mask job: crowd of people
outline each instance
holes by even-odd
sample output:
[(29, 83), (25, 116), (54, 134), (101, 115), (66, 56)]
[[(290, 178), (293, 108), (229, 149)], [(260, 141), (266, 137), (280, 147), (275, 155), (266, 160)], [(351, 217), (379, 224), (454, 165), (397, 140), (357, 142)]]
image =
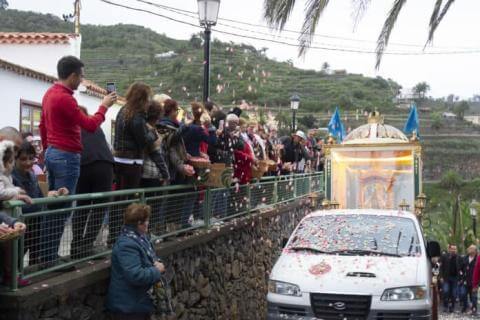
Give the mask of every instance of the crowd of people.
[(443, 305), (443, 311), (449, 313), (455, 312), (455, 304), (459, 303), (461, 313), (469, 313), (475, 316), (477, 315), (477, 298), (480, 281), (480, 259), (478, 259), (478, 251), (477, 246), (472, 245), (467, 248), (467, 254), (463, 256), (459, 254), (456, 244), (449, 244), (448, 251), (443, 254), (438, 261), (439, 271), (439, 287), (441, 294), (441, 298)]
[[(276, 128), (253, 121), (238, 107), (226, 110), (212, 102), (204, 103), (192, 102), (188, 108), (182, 109), (177, 101), (164, 94), (154, 94), (151, 87), (141, 82), (135, 82), (127, 90), (124, 105), (115, 118), (115, 137), (112, 146), (108, 143), (100, 126), (105, 120), (105, 115), (118, 98), (115, 92), (106, 94), (96, 112), (92, 115), (77, 103), (73, 95), (84, 77), (84, 64), (77, 57), (67, 56), (59, 60), (57, 67), (59, 81), (53, 84), (44, 95), (39, 129), (41, 140), (27, 132), (22, 136), (15, 128), (3, 128), (0, 132), (0, 201), (20, 200), (26, 203), (22, 210), (26, 224), (11, 218), (4, 212), (0, 213), (0, 235), (15, 231), (19, 234), (25, 233), (24, 255), (28, 253), (29, 265), (39, 265), (43, 268), (53, 267), (59, 260), (59, 248), (66, 221), (72, 219), (72, 239), (70, 253), (71, 259), (80, 259), (92, 255), (93, 245), (105, 218), (104, 210), (78, 209), (72, 216), (70, 210), (60, 210), (69, 204), (61, 202), (47, 206), (51, 210), (59, 209), (55, 214), (43, 216), (28, 215), (43, 210), (31, 199), (126, 189), (157, 187), (171, 185), (193, 185), (200, 173), (195, 164), (201, 161), (232, 168), (232, 186), (250, 183), (257, 176), (251, 175), (263, 161), (264, 175), (282, 175), (323, 170), (322, 139), (316, 140), (314, 129), (306, 133), (299, 130), (285, 137), (279, 137)], [(117, 265), (129, 264), (128, 254), (115, 255), (117, 250), (133, 240), (146, 256), (150, 270), (140, 279), (145, 285), (157, 281), (164, 268), (152, 255), (151, 248), (145, 244), (150, 214), (162, 214), (145, 207), (128, 208), (125, 214), (120, 210), (109, 210), (109, 246), (113, 247), (112, 275), (116, 275)], [(190, 227), (190, 217), (196, 202), (201, 200), (196, 199), (184, 201), (180, 219), (181, 227)], [(4, 260), (10, 259), (12, 247), (8, 241), (2, 247)], [(10, 263), (4, 263), (3, 282), (11, 281)], [(213, 208), (219, 211), (226, 197), (215, 197)], [(107, 200), (84, 200), (77, 203), (79, 208)], [(47, 187), (42, 189), (39, 182), (45, 178)], [(28, 281), (18, 278), (19, 285), (27, 285)]]

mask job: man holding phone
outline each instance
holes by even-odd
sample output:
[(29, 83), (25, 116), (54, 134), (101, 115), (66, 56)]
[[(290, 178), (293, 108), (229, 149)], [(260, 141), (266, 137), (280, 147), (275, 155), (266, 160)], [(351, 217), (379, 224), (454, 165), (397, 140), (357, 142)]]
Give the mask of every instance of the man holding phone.
[[(65, 56), (58, 61), (57, 68), (59, 81), (49, 88), (43, 97), (40, 130), (43, 147), (45, 151), (45, 162), (48, 178), (49, 190), (57, 190), (61, 188), (67, 188), (70, 194), (74, 194), (80, 172), (80, 160), (82, 148), (81, 129), (91, 132), (95, 131), (105, 119), (105, 115), (109, 107), (113, 105), (117, 98), (115, 91), (106, 95), (94, 116), (85, 115), (80, 109), (76, 100), (73, 95), (81, 83), (84, 77), (84, 63), (74, 56)], [(63, 231), (64, 224), (69, 214), (60, 214), (46, 217), (42, 230), (46, 230), (49, 247), (44, 253), (43, 262), (48, 263), (54, 263), (58, 258), (58, 249)]]

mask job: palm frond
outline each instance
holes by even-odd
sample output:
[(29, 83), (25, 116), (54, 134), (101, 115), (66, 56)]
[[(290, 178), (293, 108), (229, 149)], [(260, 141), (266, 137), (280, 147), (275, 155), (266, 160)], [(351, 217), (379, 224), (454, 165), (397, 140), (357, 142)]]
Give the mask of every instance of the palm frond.
[(268, 25), (273, 28), (280, 30), (282, 30), (286, 23), (294, 7), (296, 0), (264, 0), (264, 17), (266, 20)]
[[(448, 11), (455, 0), (448, 0), (442, 10), (440, 14), (439, 12), (440, 8), (438, 8), (437, 15), (436, 19), (434, 21), (430, 20), (429, 36), (427, 41), (427, 45), (433, 41), (433, 37), (436, 30), (438, 26)], [(437, 2), (435, 5), (434, 12), (435, 14), (435, 9), (436, 11), (439, 0), (437, 0)], [(433, 15), (432, 13), (432, 17), (433, 19)]]
[(371, 1), (372, 0), (352, 0), (353, 4), (353, 6), (352, 16), (354, 23), (354, 29), (353, 27), (354, 31), (358, 25), (358, 24), (363, 17)]
[(443, 0), (436, 0), (436, 2), (434, 6), (434, 9), (431, 16), (429, 25), (432, 26), (434, 24), (438, 17), (441, 7)]
[(388, 16), (385, 21), (381, 32), (377, 40), (376, 57), (376, 69), (378, 69), (380, 65), (383, 54), (385, 49), (388, 44), (389, 38), (394, 27), (397, 19), (400, 12), (407, 0), (395, 0), (392, 8), (390, 11)]
[(303, 56), (308, 48), (311, 44), (316, 28), (319, 19), (330, 0), (308, 0), (306, 4), (305, 13), (305, 17), (303, 25), (301, 30), (301, 34), (299, 38), (300, 46), (299, 56)]

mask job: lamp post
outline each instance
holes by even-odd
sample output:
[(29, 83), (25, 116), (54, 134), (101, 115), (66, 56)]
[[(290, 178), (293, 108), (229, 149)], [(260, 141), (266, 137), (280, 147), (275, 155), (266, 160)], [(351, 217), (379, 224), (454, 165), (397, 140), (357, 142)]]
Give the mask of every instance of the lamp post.
[(300, 97), (296, 94), (294, 94), (290, 99), (291, 105), (290, 105), (292, 112), (292, 131), (295, 132), (296, 130), (296, 110), (298, 110), (300, 102)]
[(418, 218), (421, 219), (423, 212), (426, 207), (426, 202), (427, 198), (425, 194), (424, 193), (420, 193), (417, 197), (417, 199), (415, 202), (415, 212)]
[(399, 205), (399, 209), (402, 211), (408, 211), (410, 206), (407, 202), (406, 199), (402, 199), (402, 200)]
[(330, 203), (330, 208), (335, 210), (338, 209), (339, 209), (340, 203), (335, 199), (333, 199)]
[(470, 206), (470, 214), (472, 218), (473, 228), (473, 230), (475, 238), (476, 238), (476, 228), (477, 210), (477, 206), (478, 204), (476, 200), (473, 200)]
[(200, 23), (200, 25), (204, 27), (204, 68), (203, 91), (203, 102), (206, 103), (209, 99), (209, 89), (210, 67), (210, 45), (211, 27), (216, 25), (217, 22), (220, 3), (220, 0), (197, 0), (198, 6), (198, 12)]

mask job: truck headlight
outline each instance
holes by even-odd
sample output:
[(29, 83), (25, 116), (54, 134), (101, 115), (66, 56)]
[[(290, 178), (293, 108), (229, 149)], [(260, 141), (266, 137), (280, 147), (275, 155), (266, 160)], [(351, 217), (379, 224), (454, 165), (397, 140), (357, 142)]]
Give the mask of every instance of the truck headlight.
[(384, 301), (401, 301), (418, 300), (425, 299), (427, 292), (426, 287), (422, 286), (414, 286), (410, 287), (405, 287), (386, 289), (382, 295), (381, 300)]
[(302, 294), (298, 285), (282, 282), (273, 280), (269, 280), (268, 286), (269, 292), (283, 295), (298, 296), (296, 297), (302, 296)]

